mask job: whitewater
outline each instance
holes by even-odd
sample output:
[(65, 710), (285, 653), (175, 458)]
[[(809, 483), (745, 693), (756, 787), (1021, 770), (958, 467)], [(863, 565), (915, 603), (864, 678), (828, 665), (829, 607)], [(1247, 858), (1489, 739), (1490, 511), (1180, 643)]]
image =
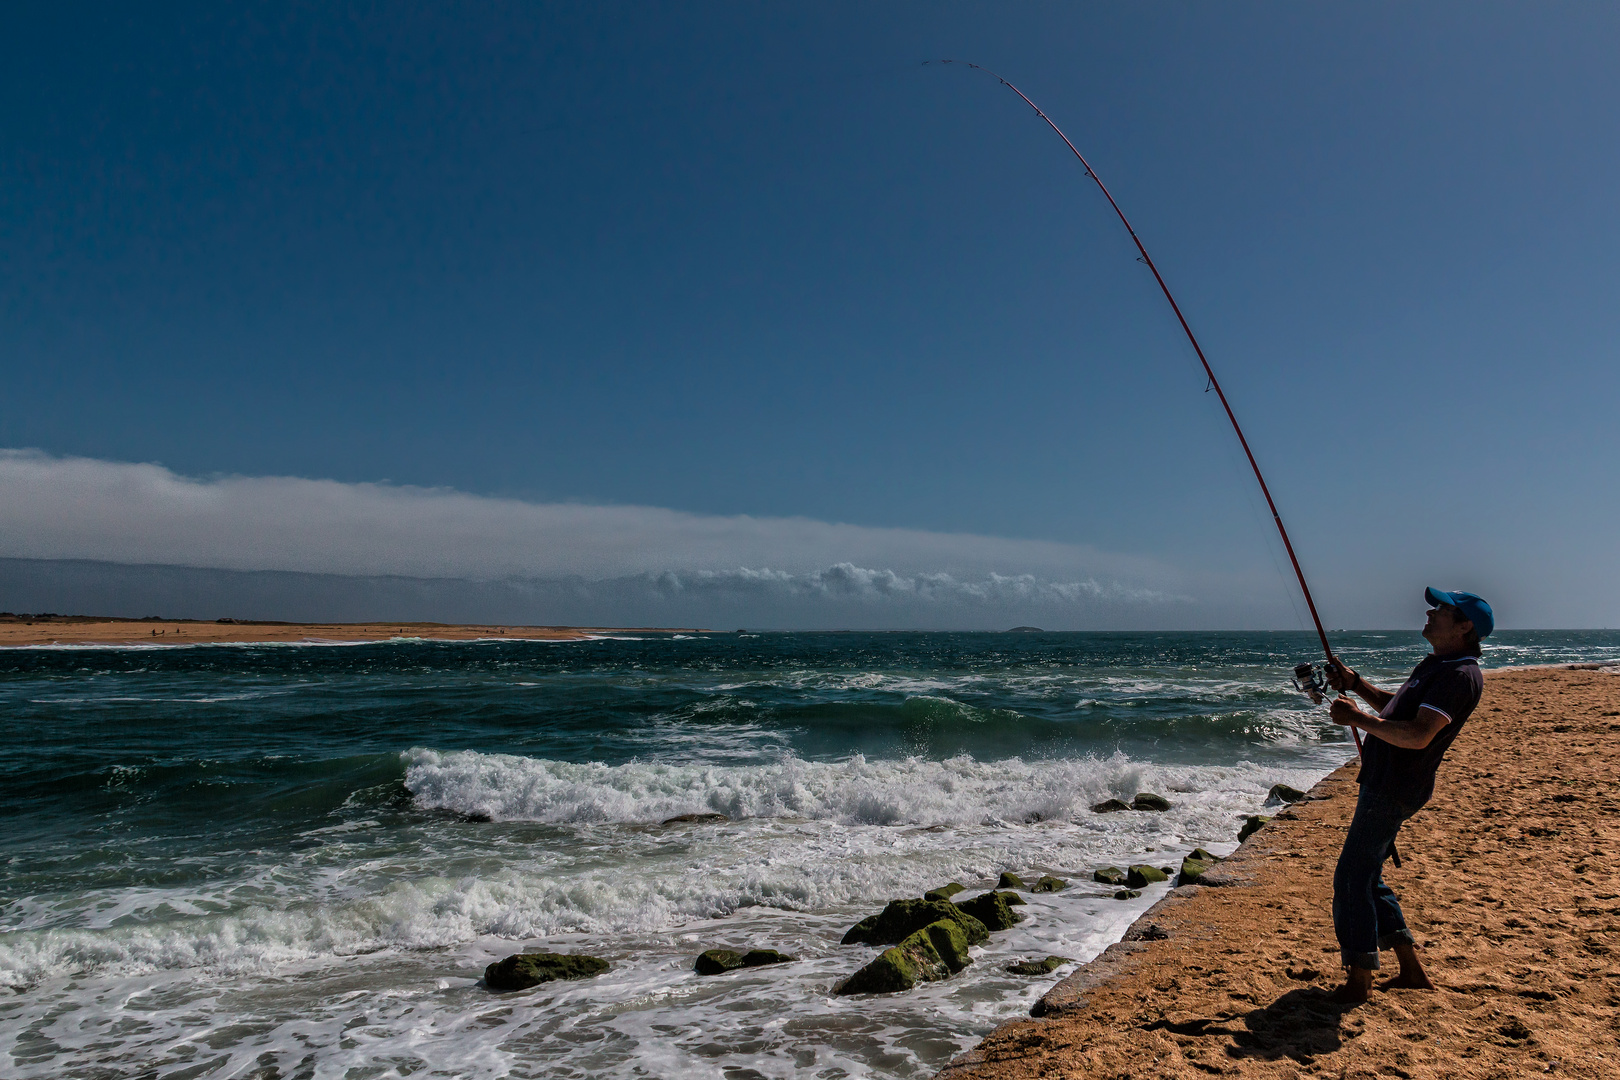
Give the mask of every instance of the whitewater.
[[(656, 636), (571, 642), (391, 642), (349, 647), (219, 646), (125, 649), (16, 649), (0, 654), (0, 706), (8, 717), (0, 851), (0, 1074), (19, 1077), (704, 1076), (739, 1077), (927, 1076), (1002, 1020), (1022, 1013), (1054, 981), (1007, 974), (1011, 961), (1055, 954), (1083, 963), (1109, 945), (1167, 886), (1122, 901), (1089, 878), (1098, 865), (1173, 864), (1193, 846), (1228, 852), (1244, 815), (1262, 811), (1272, 784), (1306, 787), (1354, 753), (1341, 732), (1286, 683), (1314, 640), (1302, 634), (782, 634)], [(975, 963), (954, 979), (888, 998), (838, 998), (831, 989), (874, 951), (838, 943), (847, 927), (887, 902), (952, 881), (987, 889), (1002, 871), (1068, 878), (1065, 891), (1026, 895), (1026, 921), (975, 949)], [(525, 948), (590, 953), (612, 962), (605, 976), (494, 995), (480, 981), (485, 964)], [(1488, 665), (1620, 658), (1620, 633), (1504, 633), (1486, 647)], [(1370, 679), (1397, 680), (1424, 652), (1416, 633), (1341, 634), (1340, 651)], [(691, 971), (696, 954), (711, 947), (779, 949), (797, 961), (708, 979)], [(1165, 795), (1170, 811), (1094, 814), (1091, 805), (1144, 790)]]

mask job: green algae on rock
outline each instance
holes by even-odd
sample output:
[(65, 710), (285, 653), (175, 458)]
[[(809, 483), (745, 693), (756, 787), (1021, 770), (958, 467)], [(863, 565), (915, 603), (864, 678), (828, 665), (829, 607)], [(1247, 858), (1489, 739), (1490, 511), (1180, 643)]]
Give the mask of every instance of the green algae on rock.
[(987, 939), (988, 931), (985, 925), (957, 904), (944, 900), (902, 899), (891, 901), (882, 912), (859, 922), (846, 933), (840, 944), (865, 944), (884, 945), (897, 944), (913, 933), (940, 919), (946, 919), (961, 922), (970, 944), (977, 944)]
[(1029, 960), (1016, 962), (1005, 966), (1004, 970), (1012, 974), (1028, 976), (1036, 976), (1050, 973), (1065, 964), (1073, 962), (1071, 958), (1054, 955), (1050, 955), (1041, 960)]
[(739, 969), (791, 962), (798, 958), (774, 950), (758, 949), (744, 953), (723, 949), (710, 949), (699, 955), (694, 963), (694, 971), (701, 975), (716, 975)]
[(1048, 875), (1042, 875), (1031, 888), (1032, 892), (1042, 893), (1059, 891), (1068, 887), (1067, 880)]
[(936, 951), (954, 974), (973, 962), (969, 953), (969, 945), (966, 934), (961, 924), (952, 920), (939, 920), (918, 932), (926, 935)]
[(753, 949), (742, 955), (742, 966), (748, 968), (796, 961), (797, 957), (770, 949)]
[(1167, 881), (1169, 875), (1159, 868), (1144, 864), (1135, 864), (1130, 866), (1127, 874), (1126, 883), (1130, 888), (1141, 889), (1149, 884)]
[(941, 919), (909, 935), (900, 942), (886, 950), (835, 988), (835, 993), (842, 995), (869, 993), (893, 993), (911, 989), (920, 982), (944, 980), (970, 963), (967, 936), (961, 923), (950, 919)]
[(742, 967), (742, 955), (736, 951), (716, 948), (705, 951), (698, 956), (694, 964), (694, 970), (697, 974), (707, 976), (716, 975)]
[(526, 989), (550, 981), (588, 978), (609, 970), (609, 962), (599, 958), (581, 955), (549, 953), (513, 954), (500, 961), (488, 965), (485, 971), (485, 982), (489, 989), (497, 991), (509, 991)]
[(963, 902), (956, 902), (956, 906), (991, 931), (1007, 930), (1022, 920), (1022, 916), (1011, 910), (1006, 894), (991, 891)]
[(1207, 862), (1188, 857), (1183, 859), (1175, 884), (1179, 886), (1193, 884), (1198, 884), (1200, 879), (1215, 863)]
[(1127, 877), (1125, 871), (1113, 866), (1108, 866), (1097, 869), (1093, 874), (1093, 882), (1117, 886), (1124, 885)]
[(1246, 818), (1245, 823), (1238, 833), (1238, 842), (1242, 843), (1272, 819), (1268, 816), (1256, 815), (1251, 815)]

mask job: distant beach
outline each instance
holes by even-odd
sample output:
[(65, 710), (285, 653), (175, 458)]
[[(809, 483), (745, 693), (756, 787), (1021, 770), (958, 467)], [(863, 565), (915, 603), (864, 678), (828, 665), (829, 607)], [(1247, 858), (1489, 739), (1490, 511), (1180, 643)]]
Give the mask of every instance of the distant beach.
[(669, 628), (600, 628), (420, 622), (302, 623), (224, 619), (214, 621), (116, 618), (89, 616), (11, 616), (0, 616), (0, 647), (50, 645), (126, 645), (224, 643), (357, 643), (405, 638), (444, 641), (508, 638), (514, 640), (577, 640), (604, 634), (643, 633), (697, 633), (701, 630)]

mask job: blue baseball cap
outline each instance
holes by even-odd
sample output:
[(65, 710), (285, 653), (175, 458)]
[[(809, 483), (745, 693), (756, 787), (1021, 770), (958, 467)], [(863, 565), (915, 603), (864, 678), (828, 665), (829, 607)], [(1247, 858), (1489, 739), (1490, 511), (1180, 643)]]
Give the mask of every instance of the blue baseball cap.
[(1428, 603), (1437, 606), (1442, 604), (1449, 605), (1457, 609), (1461, 615), (1473, 623), (1475, 633), (1481, 638), (1488, 636), (1494, 628), (1494, 619), (1491, 607), (1484, 599), (1473, 593), (1462, 591), (1448, 592), (1429, 587), (1425, 594)]

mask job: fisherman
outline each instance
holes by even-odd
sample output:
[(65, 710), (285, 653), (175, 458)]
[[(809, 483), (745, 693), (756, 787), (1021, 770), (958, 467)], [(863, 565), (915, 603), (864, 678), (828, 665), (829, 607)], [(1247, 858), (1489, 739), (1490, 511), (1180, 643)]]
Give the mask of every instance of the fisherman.
[[(1332, 914), (1347, 980), (1331, 994), (1334, 1001), (1351, 1004), (1367, 1001), (1382, 948), (1395, 951), (1400, 972), (1380, 988), (1435, 989), (1420, 962), (1398, 900), (1380, 874), (1402, 824), (1431, 799), (1437, 767), (1481, 697), (1484, 683), (1477, 659), (1481, 654), (1480, 640), (1490, 634), (1495, 624), (1490, 604), (1474, 593), (1428, 589), (1425, 595), (1431, 607), (1422, 633), (1434, 649), (1394, 693), (1372, 686), (1335, 656), (1327, 667), (1328, 683), (1340, 694), (1329, 710), (1333, 722), (1367, 731), (1360, 772), (1358, 801), (1335, 872)], [(1348, 695), (1353, 692), (1378, 711), (1374, 714), (1361, 710)]]

